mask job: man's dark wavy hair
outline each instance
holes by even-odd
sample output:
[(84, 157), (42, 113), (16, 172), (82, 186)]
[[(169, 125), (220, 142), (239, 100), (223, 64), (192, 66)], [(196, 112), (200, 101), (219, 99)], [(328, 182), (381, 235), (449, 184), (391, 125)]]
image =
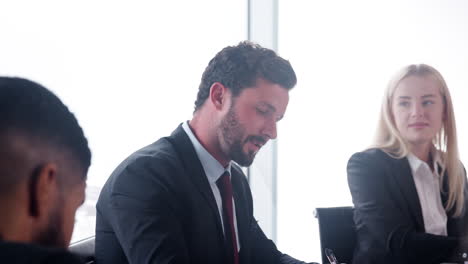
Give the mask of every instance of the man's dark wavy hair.
[(203, 74), (195, 104), (195, 113), (204, 103), (209, 95), (210, 88), (214, 82), (218, 82), (227, 87), (235, 97), (239, 95), (243, 89), (254, 86), (256, 82), (259, 78), (281, 86), (286, 89), (291, 90), (296, 84), (297, 80), (296, 75), (290, 63), (286, 60), (277, 55), (274, 51), (248, 41), (244, 41), (235, 46), (229, 46), (220, 51), (209, 63)]

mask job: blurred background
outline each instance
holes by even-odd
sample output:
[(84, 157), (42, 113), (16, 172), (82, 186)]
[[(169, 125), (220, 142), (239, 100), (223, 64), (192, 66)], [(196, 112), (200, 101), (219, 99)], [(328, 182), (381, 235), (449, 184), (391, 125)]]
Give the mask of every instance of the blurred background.
[(439, 70), (447, 81), (454, 102), (462, 161), (468, 165), (468, 105), (464, 102), (468, 97), (468, 2), (461, 0), (394, 1), (334, 0), (231, 0), (125, 1), (1, 0), (0, 5), (0, 75), (25, 77), (40, 83), (57, 93), (76, 115), (88, 138), (94, 156), (88, 177), (87, 200), (77, 213), (73, 242), (94, 235), (95, 205), (101, 187), (115, 167), (132, 152), (172, 132), (178, 124), (191, 118), (194, 103), (202, 72), (212, 57), (224, 47), (249, 39), (273, 49), (291, 62), (298, 76), (298, 86), (291, 92), (289, 107), (284, 119), (279, 124), (279, 139), (266, 146), (256, 161), (247, 171), (254, 195), (256, 216), (269, 237), (276, 241), (280, 250), (305, 261), (320, 261), (317, 221), (312, 214), (316, 207), (352, 205), (346, 178), (346, 164), (350, 155), (367, 147), (372, 140), (384, 88), (391, 75), (401, 67), (413, 63), (427, 63)]

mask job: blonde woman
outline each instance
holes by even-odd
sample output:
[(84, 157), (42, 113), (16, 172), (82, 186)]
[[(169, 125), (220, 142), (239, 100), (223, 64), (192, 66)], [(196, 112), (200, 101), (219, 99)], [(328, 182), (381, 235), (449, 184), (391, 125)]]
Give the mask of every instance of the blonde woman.
[(349, 160), (347, 169), (349, 186), (352, 196), (355, 209), (354, 219), (357, 232), (357, 242), (353, 262), (357, 264), (376, 263), (439, 263), (459, 255), (460, 242), (467, 232), (468, 214), (466, 208), (468, 195), (465, 171), (459, 159), (454, 113), (451, 98), (446, 84), (440, 73), (431, 66), (422, 64), (405, 66), (389, 83), (383, 101), (378, 129), (374, 146), (366, 151), (354, 154)]

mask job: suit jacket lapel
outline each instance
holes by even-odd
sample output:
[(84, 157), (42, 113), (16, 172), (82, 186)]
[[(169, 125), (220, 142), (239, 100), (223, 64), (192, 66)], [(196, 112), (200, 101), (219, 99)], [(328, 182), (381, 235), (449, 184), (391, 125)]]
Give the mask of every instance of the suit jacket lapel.
[(216, 221), (218, 232), (222, 241), (224, 241), (224, 237), (221, 224), (221, 221), (215, 199), (206, 175), (199, 159), (190, 139), (187, 135), (180, 124), (178, 127), (171, 135), (168, 139), (169, 139), (176, 149), (183, 163), (183, 166), (188, 173), (190, 173), (191, 178), (211, 208), (214, 216), (216, 217)]
[[(450, 236), (457, 236), (459, 235), (459, 231), (457, 226), (457, 222), (452, 216), (454, 212), (454, 211), (453, 207), (449, 212), (445, 212), (447, 213), (447, 235)], [(443, 207), (445, 208), (445, 206), (448, 201), (448, 191), (447, 193), (448, 187), (447, 175), (446, 172), (444, 176), (443, 176), (441, 196), (441, 199)], [(441, 170), (439, 170), (439, 175), (441, 172)]]
[(240, 256), (240, 263), (246, 263), (246, 259), (243, 259), (248, 256), (247, 252), (241, 250), (244, 249), (249, 248), (247, 244), (246, 236), (249, 229), (250, 224), (249, 217), (249, 211), (247, 207), (248, 202), (245, 194), (245, 189), (242, 182), (242, 178), (244, 175), (238, 172), (236, 168), (232, 165), (231, 172), (231, 180), (233, 187), (233, 195), (235, 203), (236, 215), (238, 232), (239, 240), (241, 246), (240, 251), (244, 252)]
[(401, 159), (394, 159), (394, 166), (390, 169), (395, 170), (395, 176), (399, 186), (409, 207), (410, 211), (417, 223), (417, 228), (421, 228), (422, 232), (425, 230), (421, 207), (414, 180), (411, 168), (406, 157)]
[[(466, 234), (466, 230), (463, 230), (463, 227), (461, 219), (464, 219), (464, 217), (458, 218), (452, 217), (455, 213), (455, 208), (453, 208), (447, 212), (447, 232), (448, 236), (460, 236), (460, 234)], [(441, 200), (444, 207), (445, 209), (446, 204), (448, 201), (448, 176), (446, 172), (444, 174), (442, 183)], [(466, 212), (465, 211), (462, 215), (466, 214)], [(439, 175), (441, 172), (441, 170), (439, 170)], [(466, 191), (465, 194), (466, 196)]]

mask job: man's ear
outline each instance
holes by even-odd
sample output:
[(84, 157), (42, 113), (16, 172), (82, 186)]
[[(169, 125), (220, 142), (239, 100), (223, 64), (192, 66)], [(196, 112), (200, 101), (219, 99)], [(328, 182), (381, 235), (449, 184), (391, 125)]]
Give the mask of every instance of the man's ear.
[(209, 99), (216, 109), (221, 110), (228, 100), (227, 100), (229, 92), (227, 87), (226, 87), (222, 84), (218, 82), (214, 82), (210, 88), (210, 90)]
[(55, 199), (57, 199), (58, 190), (57, 173), (57, 168), (56, 164), (52, 163), (46, 163), (35, 170), (31, 178), (29, 185), (29, 194), (30, 198), (29, 211), (31, 217), (40, 218), (44, 217), (47, 213), (51, 207), (55, 205)]

